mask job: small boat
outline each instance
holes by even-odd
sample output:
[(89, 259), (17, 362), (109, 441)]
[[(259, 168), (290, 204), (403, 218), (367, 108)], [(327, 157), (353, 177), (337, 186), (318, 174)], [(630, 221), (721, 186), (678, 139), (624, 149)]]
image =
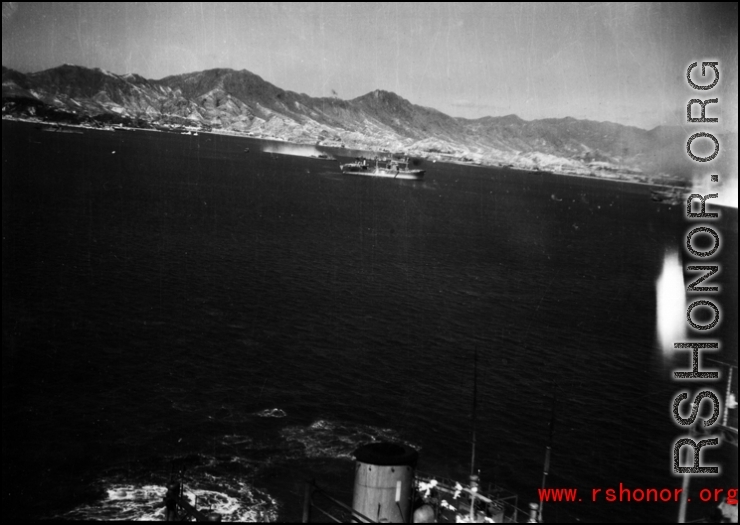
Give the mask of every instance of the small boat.
[(350, 175), (355, 175), (413, 180), (421, 180), (425, 174), (425, 170), (410, 168), (408, 157), (402, 160), (388, 159), (381, 160), (376, 158), (374, 161), (374, 165), (367, 159), (359, 157), (354, 162), (341, 165), (340, 168), (343, 174)]

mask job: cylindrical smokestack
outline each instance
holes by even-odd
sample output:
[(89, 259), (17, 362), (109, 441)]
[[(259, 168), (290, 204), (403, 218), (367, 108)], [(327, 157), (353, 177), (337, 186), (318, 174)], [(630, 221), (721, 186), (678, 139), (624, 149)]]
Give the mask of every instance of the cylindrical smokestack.
[(352, 509), (377, 522), (398, 523), (410, 523), (414, 472), (418, 457), (418, 452), (409, 447), (391, 443), (379, 442), (362, 446), (355, 451), (356, 469)]

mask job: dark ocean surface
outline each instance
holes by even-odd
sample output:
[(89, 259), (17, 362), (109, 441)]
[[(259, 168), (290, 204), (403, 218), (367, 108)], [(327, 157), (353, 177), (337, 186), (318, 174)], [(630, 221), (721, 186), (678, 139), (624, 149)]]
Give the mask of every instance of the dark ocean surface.
[[(30, 124), (3, 121), (3, 273), (2, 404), (3, 517), (18, 519), (162, 519), (159, 504), (172, 469), (185, 467), (185, 486), (230, 520), (300, 520), (304, 481), (311, 478), (349, 504), (353, 481), (352, 450), (369, 440), (399, 440), (420, 449), (420, 470), (463, 480), (469, 472), (474, 353), (478, 354), (477, 463), (484, 487), (490, 481), (518, 492), (520, 508), (537, 499), (553, 401), (556, 396), (550, 487), (577, 488), (583, 502), (545, 504), (544, 521), (675, 522), (677, 503), (591, 502), (592, 488), (678, 488), (682, 481), (671, 474), (673, 443), (685, 434), (671, 417), (672, 400), (683, 387), (693, 395), (704, 385), (671, 380), (672, 371), (690, 367), (690, 352), (664, 356), (656, 335), (656, 285), (667, 252), (678, 252), (682, 266), (706, 263), (687, 256), (685, 207), (652, 202), (648, 186), (511, 170), (427, 162), (424, 182), (342, 176), (335, 161), (263, 152), (264, 141), (209, 134), (190, 136), (140, 131), (45, 132)], [(724, 208), (714, 226), (721, 232), (719, 294), (703, 295), (721, 305), (721, 321), (710, 337), (694, 332), (690, 340), (721, 341), (720, 351), (708, 356), (737, 364), (737, 210)], [(722, 475), (693, 478), (691, 489), (737, 486), (737, 448), (726, 444), (702, 457), (722, 466)], [(689, 503), (689, 519), (709, 515), (717, 504)], [(724, 397), (726, 372), (710, 387)]]

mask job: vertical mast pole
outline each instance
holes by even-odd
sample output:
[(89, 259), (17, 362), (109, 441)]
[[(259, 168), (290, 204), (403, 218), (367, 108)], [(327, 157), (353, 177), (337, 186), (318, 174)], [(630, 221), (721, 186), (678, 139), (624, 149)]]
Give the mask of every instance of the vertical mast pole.
[(726, 392), (724, 406), (722, 426), (727, 426), (728, 415), (729, 403), (731, 395), (731, 389), (733, 369), (731, 366), (727, 368), (729, 369), (728, 375)]
[(478, 488), (478, 477), (475, 473), (476, 430), (477, 402), (477, 345), (474, 352), (474, 385), (472, 411), (472, 441), (471, 462), (470, 485), (470, 507), (469, 516), (471, 521), (475, 521), (475, 500)]
[[(546, 447), (545, 461), (543, 470), (542, 489), (545, 489), (547, 477), (549, 473), (551, 453), (553, 438), (555, 419), (556, 393), (554, 395), (551, 410), (551, 416), (549, 424), (549, 434), (548, 443)], [(542, 512), (544, 504), (544, 499), (540, 502), (537, 514), (537, 522), (542, 523)]]
[(471, 477), (475, 475), (475, 463), (476, 441), (476, 424), (477, 402), (477, 347), (476, 345), (474, 356), (474, 384), (472, 408), (472, 443), (471, 466), (471, 471), (470, 473)]

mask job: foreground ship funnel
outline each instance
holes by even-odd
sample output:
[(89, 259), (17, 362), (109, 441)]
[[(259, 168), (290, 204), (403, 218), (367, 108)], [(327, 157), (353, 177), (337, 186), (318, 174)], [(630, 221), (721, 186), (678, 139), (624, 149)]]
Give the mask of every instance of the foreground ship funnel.
[(353, 453), (356, 459), (354, 491), (352, 509), (377, 522), (398, 523), (409, 523), (411, 519), (411, 508), (413, 493), (414, 473), (419, 453), (412, 448), (392, 443), (380, 442), (362, 446)]

